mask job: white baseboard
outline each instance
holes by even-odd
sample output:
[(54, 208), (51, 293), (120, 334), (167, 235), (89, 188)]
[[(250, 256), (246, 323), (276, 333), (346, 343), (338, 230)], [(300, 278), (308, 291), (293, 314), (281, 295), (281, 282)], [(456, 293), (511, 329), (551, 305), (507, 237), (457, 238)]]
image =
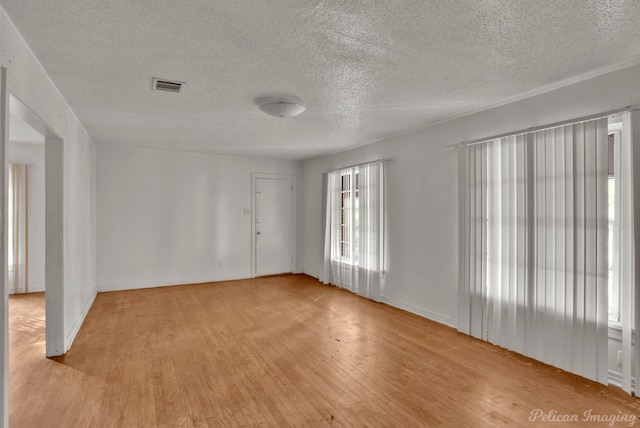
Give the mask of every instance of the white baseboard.
[(45, 292), (45, 285), (43, 284), (30, 284), (28, 289), (29, 293), (41, 292)]
[[(42, 285), (30, 285), (28, 289), (28, 293), (32, 293), (43, 292), (45, 291), (45, 287)], [(18, 294), (24, 294), (26, 290), (22, 287), (18, 289)], [(8, 294), (14, 294), (15, 291), (13, 287), (8, 288)]]
[(97, 295), (98, 291), (97, 287), (95, 287), (90, 297), (86, 302), (84, 307), (80, 315), (76, 320), (71, 330), (68, 334), (65, 339), (65, 353), (71, 348), (72, 344), (76, 337), (81, 326)]
[(164, 281), (152, 281), (154, 282), (136, 281), (119, 283), (103, 284), (98, 284), (97, 289), (98, 292), (124, 291), (133, 290), (137, 290), (151, 288), (167, 287), (198, 284), (202, 284), (216, 282), (221, 282), (251, 279), (250, 276), (237, 275), (239, 276), (215, 276), (204, 278), (200, 277), (196, 277), (177, 279), (171, 279)]
[[(384, 303), (389, 305), (412, 313), (453, 328), (457, 328), (457, 322), (455, 319), (415, 306), (384, 295), (380, 297), (380, 302)], [(304, 274), (319, 280), (319, 279), (315, 274), (305, 271)]]
[(446, 316), (403, 302), (397, 300), (386, 296), (381, 296), (381, 302), (407, 311), (453, 328), (457, 328), (457, 324), (456, 320)]
[[(609, 369), (608, 374), (608, 383), (619, 388), (622, 388), (622, 374), (618, 372)], [(635, 388), (636, 382), (635, 378), (631, 378), (631, 386), (633, 391), (635, 391)]]

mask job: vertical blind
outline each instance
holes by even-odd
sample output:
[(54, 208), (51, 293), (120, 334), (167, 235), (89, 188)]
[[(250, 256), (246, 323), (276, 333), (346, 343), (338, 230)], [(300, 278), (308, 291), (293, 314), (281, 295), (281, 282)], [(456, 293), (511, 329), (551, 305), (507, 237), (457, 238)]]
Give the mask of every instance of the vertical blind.
[(608, 153), (607, 148), (607, 118), (603, 118), (520, 135), (509, 136), (481, 144), (464, 146), (460, 151), (461, 265), (459, 311), (459, 330), (471, 335), (602, 383), (607, 383), (608, 297), (607, 239), (608, 235), (607, 198)]

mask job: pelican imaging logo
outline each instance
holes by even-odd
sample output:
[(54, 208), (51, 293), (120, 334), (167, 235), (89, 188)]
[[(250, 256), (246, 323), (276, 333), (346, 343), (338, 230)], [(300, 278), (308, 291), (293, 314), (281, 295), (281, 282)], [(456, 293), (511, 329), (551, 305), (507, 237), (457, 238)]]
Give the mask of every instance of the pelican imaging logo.
[(622, 413), (619, 409), (616, 413), (608, 414), (601, 414), (594, 412), (591, 408), (580, 414), (576, 413), (562, 413), (554, 409), (546, 411), (539, 409), (534, 409), (530, 412), (529, 421), (533, 423), (538, 422), (554, 424), (575, 422), (594, 423), (605, 423), (609, 426), (627, 426), (631, 427), (635, 425), (637, 419), (637, 415)]

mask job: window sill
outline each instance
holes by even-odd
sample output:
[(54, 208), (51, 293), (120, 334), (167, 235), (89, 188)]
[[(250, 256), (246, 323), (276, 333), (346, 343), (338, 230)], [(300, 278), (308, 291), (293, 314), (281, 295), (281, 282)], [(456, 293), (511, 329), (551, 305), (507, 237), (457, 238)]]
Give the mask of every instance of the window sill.
[(351, 261), (336, 259), (332, 259), (332, 263), (349, 266), (357, 268), (360, 266), (358, 264)]
[[(609, 339), (612, 339), (621, 342), (622, 340), (622, 325), (616, 322), (609, 321), (608, 331), (608, 335)], [(635, 344), (635, 330), (632, 330), (632, 344)]]

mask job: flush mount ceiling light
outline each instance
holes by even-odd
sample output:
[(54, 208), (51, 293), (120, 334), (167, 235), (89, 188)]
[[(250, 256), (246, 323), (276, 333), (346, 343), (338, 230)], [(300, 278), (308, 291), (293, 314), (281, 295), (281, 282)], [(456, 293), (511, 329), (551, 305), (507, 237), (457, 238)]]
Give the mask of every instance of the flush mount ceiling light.
[(291, 117), (296, 116), (300, 114), (306, 110), (304, 106), (296, 103), (286, 102), (272, 102), (259, 105), (260, 110), (272, 116), (284, 118), (285, 117)]

